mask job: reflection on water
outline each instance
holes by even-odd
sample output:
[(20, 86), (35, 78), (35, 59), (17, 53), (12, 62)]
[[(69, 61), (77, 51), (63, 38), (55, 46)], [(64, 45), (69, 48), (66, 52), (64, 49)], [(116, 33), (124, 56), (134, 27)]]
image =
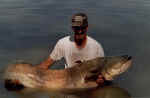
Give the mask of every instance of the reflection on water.
[[(27, 89), (24, 91), (18, 92), (14, 92), (13, 95), (15, 98), (131, 98), (129, 93), (124, 89), (121, 88), (117, 86), (113, 86), (114, 85), (110, 86), (106, 86), (98, 88), (91, 90), (86, 91), (69, 93), (66, 91), (62, 92), (58, 92), (50, 90), (45, 91), (45, 90), (43, 91), (39, 90), (41, 91), (36, 91), (35, 93), (35, 90)], [(9, 91), (8, 93), (10, 93)]]

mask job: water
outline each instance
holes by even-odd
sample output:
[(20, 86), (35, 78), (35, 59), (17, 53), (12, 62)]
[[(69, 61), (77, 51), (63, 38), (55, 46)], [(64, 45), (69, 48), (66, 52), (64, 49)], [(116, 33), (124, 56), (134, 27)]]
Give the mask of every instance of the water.
[[(89, 27), (88, 34), (94, 38), (103, 45), (106, 56), (128, 54), (133, 56), (133, 65), (127, 72), (123, 74), (114, 81), (116, 83), (122, 88), (126, 89), (132, 96), (134, 98), (149, 98), (150, 85), (149, 70), (150, 69), (149, 62), (150, 52), (149, 54), (150, 47), (149, 43), (150, 31), (150, 22), (149, 24), (150, 16), (150, 0), (116, 0), (115, 2), (111, 0), (88, 0), (84, 1), (76, 0), (64, 0), (62, 1), (54, 0), (2, 0), (0, 2), (0, 63), (0, 68), (2, 72), (6, 66), (6, 65), (19, 59), (35, 64), (39, 63), (48, 57), (58, 39), (59, 39), (65, 36), (70, 35), (71, 30), (70, 25), (70, 20), (73, 13), (79, 12), (83, 12), (87, 14), (89, 18)], [(16, 97), (12, 95), (4, 89), (3, 85), (1, 85), (0, 96), (8, 98)], [(58, 62), (55, 67), (62, 67), (63, 62)], [(1, 79), (0, 84), (4, 83)]]

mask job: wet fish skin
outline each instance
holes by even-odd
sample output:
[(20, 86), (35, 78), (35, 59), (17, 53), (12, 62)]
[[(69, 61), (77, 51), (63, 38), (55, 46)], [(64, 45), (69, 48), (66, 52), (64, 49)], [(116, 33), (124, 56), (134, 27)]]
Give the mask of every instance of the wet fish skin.
[(112, 80), (117, 76), (126, 71), (131, 65), (132, 61), (132, 57), (127, 55), (124, 55), (120, 57), (116, 57), (116, 59), (112, 59), (115, 57), (107, 57), (109, 58), (106, 57), (104, 62), (105, 62), (104, 66), (105, 65), (102, 70), (102, 72), (101, 72), (103, 76), (104, 76), (106, 80)]
[[(113, 56), (111, 57), (98, 57), (94, 59), (86, 61), (83, 62), (71, 68), (64, 69), (60, 70), (50, 70), (52, 69), (47, 70), (41, 69), (35, 66), (32, 66), (32, 64), (18, 63), (20, 64), (13, 64), (11, 65), (6, 69), (4, 77), (5, 83), (7, 85), (6, 81), (9, 80), (16, 85), (15, 80), (19, 81), (20, 84), (18, 85), (23, 85), (24, 87), (33, 88), (37, 88), (44, 89), (42, 88), (57, 89), (61, 90), (68, 89), (76, 89), (87, 88), (85, 89), (93, 88), (97, 87), (98, 84), (96, 83), (95, 78), (96, 77), (100, 74), (102, 74), (105, 79), (108, 80), (112, 80), (113, 78), (127, 70), (131, 65), (131, 62), (132, 60), (130, 56)], [(91, 79), (86, 79), (89, 78)]]

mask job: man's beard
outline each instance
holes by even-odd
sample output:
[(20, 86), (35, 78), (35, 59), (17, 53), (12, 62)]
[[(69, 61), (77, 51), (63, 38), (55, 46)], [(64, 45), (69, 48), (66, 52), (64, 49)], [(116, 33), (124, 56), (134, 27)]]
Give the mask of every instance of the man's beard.
[(75, 43), (79, 46), (81, 46), (84, 41), (84, 39), (76, 39), (75, 37)]

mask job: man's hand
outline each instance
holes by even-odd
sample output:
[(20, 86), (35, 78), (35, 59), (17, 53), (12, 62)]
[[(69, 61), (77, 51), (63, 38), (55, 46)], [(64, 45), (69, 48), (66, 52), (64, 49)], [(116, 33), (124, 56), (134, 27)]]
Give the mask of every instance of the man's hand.
[(50, 65), (51, 66), (53, 64), (54, 60), (49, 57), (49, 58), (42, 62), (38, 65), (36, 66), (39, 68), (44, 69), (48, 69)]
[(96, 83), (100, 86), (104, 84), (104, 78), (101, 74), (98, 76), (98, 80), (97, 78)]

